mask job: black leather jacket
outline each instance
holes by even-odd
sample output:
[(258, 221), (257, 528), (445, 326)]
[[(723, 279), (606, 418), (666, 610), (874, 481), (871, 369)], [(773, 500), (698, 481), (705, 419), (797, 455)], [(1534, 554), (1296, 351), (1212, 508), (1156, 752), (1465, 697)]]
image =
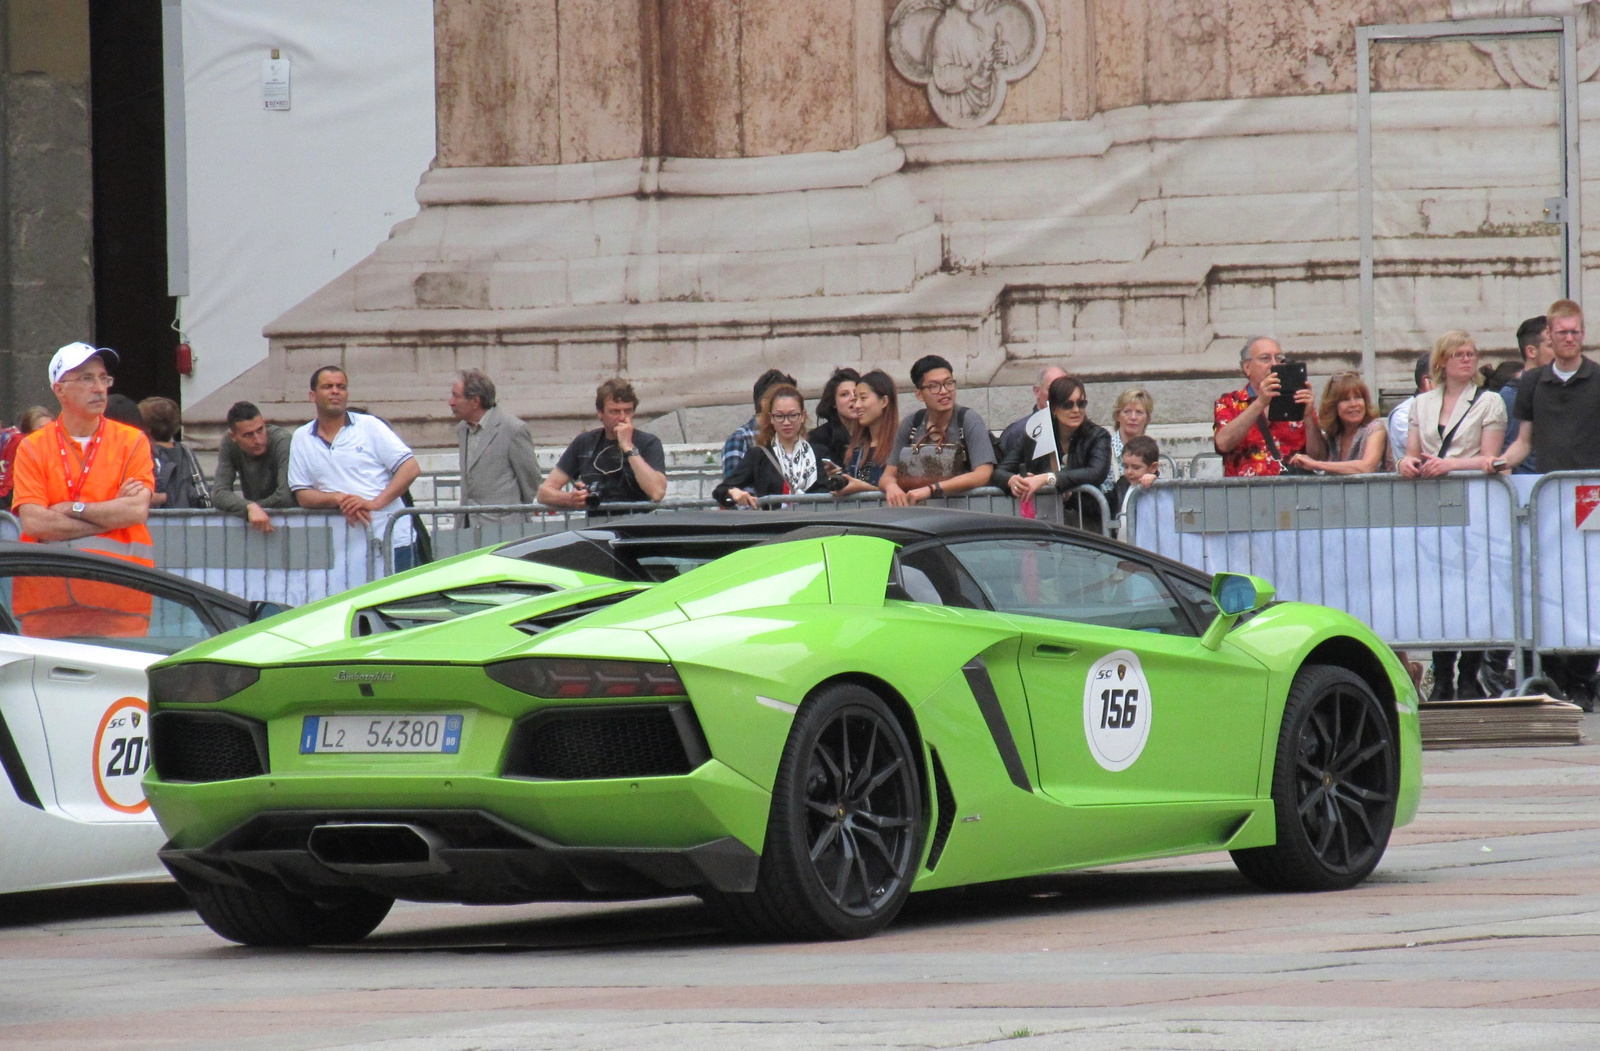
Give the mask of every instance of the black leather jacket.
[[(1108, 430), (1087, 420), (1076, 432), (1067, 446), (1058, 474), (1058, 490), (1066, 491), (1080, 485), (1101, 486), (1111, 470), (1111, 437)], [(1011, 478), (1017, 475), (1046, 473), (1053, 469), (1049, 455), (1033, 457), (1031, 443), (1023, 447), (1013, 448), (994, 472), (991, 484), (1003, 488), (1007, 487)]]

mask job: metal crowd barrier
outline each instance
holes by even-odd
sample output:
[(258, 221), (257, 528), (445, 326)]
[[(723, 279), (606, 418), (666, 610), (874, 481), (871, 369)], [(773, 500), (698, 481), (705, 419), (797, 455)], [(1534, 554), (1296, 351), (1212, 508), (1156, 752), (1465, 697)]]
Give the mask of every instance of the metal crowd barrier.
[(22, 532), (20, 522), (13, 514), (7, 511), (0, 511), (0, 540), (18, 540)]
[[(622, 517), (643, 513), (664, 514), (718, 509), (719, 505), (711, 499), (670, 499), (659, 502), (606, 504), (593, 510), (550, 509), (541, 505), (480, 505), (465, 507), (418, 507), (405, 509), (391, 518), (381, 539), (381, 557), (376, 568), (385, 574), (393, 571), (393, 536), (397, 522), (404, 517), (421, 522), (428, 530), (435, 560), (515, 539), (595, 526)], [(880, 491), (841, 497), (824, 494), (805, 494), (765, 497), (758, 501), (765, 507), (779, 506), (799, 511), (825, 512), (843, 509), (882, 506), (884, 498)], [(927, 505), (1014, 516), (1020, 515), (1019, 502), (1005, 490), (987, 487), (929, 501)], [(1044, 489), (1033, 502), (1036, 518), (1059, 523), (1065, 521), (1064, 506), (1054, 490)], [(1112, 523), (1104, 494), (1097, 487), (1081, 486), (1072, 491), (1082, 499), (1094, 501), (1101, 513), (1101, 531), (1108, 534)]]
[(1527, 575), (1531, 583), (1527, 614), (1535, 656), (1535, 673), (1541, 672), (1539, 653), (1568, 653), (1600, 650), (1600, 540), (1600, 472), (1564, 471), (1539, 476), (1529, 492), (1526, 516)]
[(337, 513), (291, 509), (272, 512), (273, 533), (261, 533), (249, 527), (244, 518), (206, 509), (153, 509), (148, 519), (158, 567), (251, 600), (301, 606), (374, 579), (375, 560), (369, 528), (350, 525)]
[(1521, 601), (1523, 560), (1520, 550), (1516, 491), (1502, 475), (1471, 475), (1407, 481), (1391, 474), (1337, 477), (1290, 477), (1164, 482), (1129, 496), (1129, 538), (1137, 545), (1211, 573), (1224, 571), (1254, 574), (1273, 582), (1280, 598), (1327, 605), (1357, 616), (1393, 646), (1446, 649), (1501, 648), (1520, 652), (1528, 640)]

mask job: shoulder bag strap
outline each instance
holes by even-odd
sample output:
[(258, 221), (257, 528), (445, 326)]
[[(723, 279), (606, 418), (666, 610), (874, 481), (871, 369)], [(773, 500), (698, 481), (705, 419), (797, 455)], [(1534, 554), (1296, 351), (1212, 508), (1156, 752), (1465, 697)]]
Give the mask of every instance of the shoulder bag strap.
[(1264, 414), (1257, 418), (1257, 427), (1262, 437), (1269, 456), (1281, 466), (1287, 466), (1282, 459), (1279, 448), (1269, 427)]
[(1455, 424), (1443, 438), (1436, 457), (1440, 459), (1446, 458), (1451, 444), (1459, 429), (1465, 421), (1478, 397), (1482, 392), (1483, 387), (1476, 387), (1465, 410)]

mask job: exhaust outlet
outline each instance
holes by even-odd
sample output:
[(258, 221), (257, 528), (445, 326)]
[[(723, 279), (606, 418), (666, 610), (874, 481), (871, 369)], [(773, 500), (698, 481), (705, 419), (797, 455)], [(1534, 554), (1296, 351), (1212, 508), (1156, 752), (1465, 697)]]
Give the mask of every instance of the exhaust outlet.
[(451, 869), (438, 857), (438, 850), (447, 845), (437, 834), (428, 829), (405, 823), (320, 824), (309, 831), (307, 850), (315, 860), (331, 870), (347, 874), (401, 877), (448, 873)]

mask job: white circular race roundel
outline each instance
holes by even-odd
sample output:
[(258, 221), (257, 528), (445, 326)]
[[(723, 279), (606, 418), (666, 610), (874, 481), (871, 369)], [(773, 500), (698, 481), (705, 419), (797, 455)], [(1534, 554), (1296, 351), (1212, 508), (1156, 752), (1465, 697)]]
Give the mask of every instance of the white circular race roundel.
[(142, 788), (142, 778), (149, 764), (149, 720), (147, 702), (133, 697), (124, 697), (114, 702), (104, 714), (95, 737), (93, 753), (95, 785), (100, 799), (109, 808), (120, 813), (135, 814), (144, 812), (149, 805)]
[(1110, 653), (1095, 663), (1089, 671), (1084, 695), (1084, 724), (1090, 751), (1101, 766), (1110, 771), (1124, 771), (1138, 759), (1148, 738), (1152, 712), (1149, 687), (1138, 658), (1131, 650), (1121, 650)]

